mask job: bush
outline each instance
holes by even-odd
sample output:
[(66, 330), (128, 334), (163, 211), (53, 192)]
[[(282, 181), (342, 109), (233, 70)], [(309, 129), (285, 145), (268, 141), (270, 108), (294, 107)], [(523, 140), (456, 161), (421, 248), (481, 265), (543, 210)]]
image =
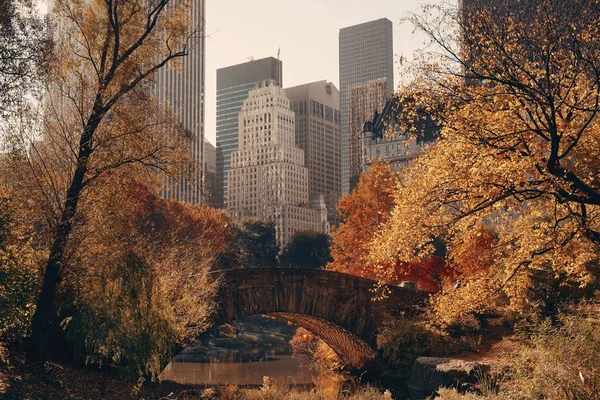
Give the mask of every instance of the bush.
[(12, 245), (0, 250), (0, 338), (9, 341), (20, 341), (29, 334), (31, 319), (35, 310), (35, 303), (40, 280), (39, 267), (39, 254), (26, 242), (22, 245)]
[(0, 196), (0, 327), (0, 340), (13, 341), (19, 341), (28, 335), (32, 316), (35, 309), (35, 302), (40, 280), (39, 269), (41, 254), (32, 247), (28, 235), (22, 234), (23, 227), (14, 218), (17, 212), (9, 198)]
[(70, 342), (88, 363), (104, 365), (109, 363), (118, 366), (123, 377), (140, 382), (148, 378), (156, 378), (177, 350), (188, 344), (207, 327), (217, 282), (208, 274), (223, 248), (229, 220), (219, 211), (160, 199), (143, 188), (133, 186), (130, 191), (121, 191), (100, 197), (95, 205), (97, 210), (87, 222), (85, 238), (72, 261), (71, 278), (63, 289), (69, 297), (63, 302), (62, 325)]
[(522, 340), (529, 345), (519, 354), (506, 361), (514, 378), (509, 387), (519, 395), (531, 398), (546, 398), (583, 399), (596, 400), (600, 399), (600, 372), (598, 361), (600, 357), (600, 305), (586, 305), (575, 314), (560, 314), (555, 325), (549, 318), (526, 327), (521, 327)]
[(377, 338), (377, 345), (382, 361), (394, 369), (398, 378), (407, 378), (414, 362), (420, 356), (430, 356), (443, 357), (458, 354), (473, 349), (477, 344), (478, 338), (473, 336), (457, 338), (453, 337), (447, 332), (437, 328), (424, 317), (420, 319), (393, 319), (384, 324)]
[(283, 386), (273, 385), (268, 377), (265, 376), (263, 386), (259, 389), (240, 389), (236, 386), (226, 386), (206, 389), (198, 393), (193, 393), (189, 392), (180, 394), (177, 397), (171, 396), (166, 399), (193, 399), (216, 400), (324, 400), (392, 400), (391, 394), (388, 390), (383, 391), (373, 387), (368, 387), (357, 388), (351, 393), (342, 393), (332, 394), (319, 388), (308, 390), (302, 390)]
[(302, 360), (306, 366), (320, 370), (327, 370), (331, 371), (340, 370), (344, 365), (340, 358), (328, 345), (306, 329), (300, 327), (296, 331), (290, 343), (292, 347), (293, 357)]

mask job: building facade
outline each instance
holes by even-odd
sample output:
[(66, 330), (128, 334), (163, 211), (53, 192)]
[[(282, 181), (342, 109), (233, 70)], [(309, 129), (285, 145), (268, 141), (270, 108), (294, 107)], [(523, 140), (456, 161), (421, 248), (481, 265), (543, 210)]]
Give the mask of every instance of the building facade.
[(385, 18), (380, 19), (341, 29), (339, 33), (340, 100), (341, 122), (340, 130), (341, 144), (341, 187), (342, 195), (348, 193), (350, 189), (350, 162), (349, 99), (349, 91), (351, 86), (382, 78), (386, 79), (387, 97), (389, 98), (394, 90), (393, 49), (393, 27), (392, 22)]
[(255, 60), (240, 64), (223, 68), (217, 70), (216, 144), (217, 160), (216, 185), (216, 195), (214, 203), (216, 207), (227, 208), (227, 183), (231, 152), (238, 149), (238, 115), (249, 92), (255, 88), (257, 83), (267, 80), (273, 80), (278, 86), (282, 86), (282, 65), (281, 61), (272, 57)]
[(239, 114), (239, 149), (231, 152), (231, 163), (228, 172), (228, 198), (227, 209), (234, 220), (238, 221), (246, 217), (257, 217), (264, 221), (275, 221), (278, 244), (282, 247), (288, 243), (295, 232), (308, 230), (324, 233), (328, 233), (327, 210), (323, 196), (310, 199), (308, 189), (308, 170), (304, 165), (304, 151), (295, 145), (295, 114), (290, 108), (290, 103), (283, 89), (271, 80), (258, 84), (255, 90), (250, 91)]
[(308, 169), (308, 177), (309, 197), (316, 198), (320, 195), (324, 196), (328, 214), (328, 221), (330, 225), (339, 225), (340, 221), (336, 206), (341, 195), (340, 150), (340, 129), (339, 90), (331, 83), (324, 80), (307, 84), (285, 89), (292, 110), (295, 114), (295, 130), (296, 146), (304, 151), (304, 164)]
[(400, 126), (399, 119), (403, 106), (396, 96), (385, 103), (381, 113), (376, 112), (363, 123), (362, 156), (362, 171), (366, 173), (373, 162), (387, 162), (393, 169), (400, 170), (408, 166), (410, 162), (425, 152), (434, 141), (439, 137), (440, 127), (431, 116), (423, 111), (418, 111), (413, 120), (407, 123), (412, 128), (410, 133), (403, 131)]
[(204, 174), (204, 180), (203, 199), (205, 203), (214, 207), (215, 206), (216, 190), (216, 149), (214, 145), (213, 145), (205, 139), (205, 143), (204, 166), (203, 170)]
[[(184, 129), (191, 133), (192, 139), (190, 149), (192, 165), (189, 171), (182, 172), (181, 176), (176, 178), (167, 177), (165, 186), (160, 195), (165, 198), (197, 204), (202, 201), (203, 179), (203, 168), (205, 116), (205, 35), (196, 35), (193, 44), (187, 57), (182, 58), (181, 66), (178, 70), (171, 68), (163, 68), (159, 70), (156, 83), (156, 91), (158, 99), (167, 103), (178, 118)], [(194, 29), (203, 30), (205, 26), (205, 0), (197, 0), (192, 2), (189, 11), (192, 25)]]
[(373, 114), (383, 110), (386, 100), (389, 95), (386, 78), (381, 78), (361, 84), (350, 86), (348, 92), (348, 128), (349, 136), (348, 140), (349, 152), (348, 158), (350, 175), (349, 189), (351, 192), (358, 182), (363, 169), (363, 126), (365, 121), (370, 118)]

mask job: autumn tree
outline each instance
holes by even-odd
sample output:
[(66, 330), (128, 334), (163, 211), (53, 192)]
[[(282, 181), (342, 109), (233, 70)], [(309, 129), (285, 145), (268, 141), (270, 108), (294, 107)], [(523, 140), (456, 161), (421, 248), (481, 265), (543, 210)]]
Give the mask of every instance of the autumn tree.
[(375, 234), (378, 230), (380, 225), (389, 219), (391, 209), (394, 203), (394, 197), (398, 183), (398, 173), (383, 163), (373, 163), (368, 172), (362, 174), (358, 183), (353, 191), (341, 199), (338, 205), (338, 211), (343, 222), (336, 228), (332, 230), (331, 256), (334, 260), (326, 267), (330, 269), (355, 274), (362, 276), (375, 278), (375, 274), (370, 271), (366, 270), (366, 257)]
[[(459, 290), (448, 290), (436, 305), (448, 323), (457, 315), (482, 308), (497, 296), (507, 296), (513, 309), (522, 310), (529, 304), (528, 289), (534, 286), (536, 271), (547, 271), (551, 275), (583, 287), (598, 284), (592, 267), (598, 263), (600, 239), (600, 123), (597, 117), (600, 99), (600, 43), (598, 39), (600, 10), (593, 1), (531, 0), (491, 2), (473, 0), (462, 10), (446, 4), (425, 7), (423, 14), (409, 17), (416, 27), (430, 38), (431, 44), (414, 65), (414, 90), (403, 93), (433, 114), (443, 127), (440, 140), (429, 152), (414, 163), (396, 194), (391, 217), (378, 235), (369, 257), (370, 262), (383, 268), (393, 260), (426, 260), (434, 251), (432, 238), (443, 237), (448, 246), (448, 258), (460, 263), (468, 252), (474, 257), (477, 249), (465, 249), (464, 244), (477, 238), (484, 247), (480, 262), (492, 264), (464, 280)], [(495, 238), (486, 238), (487, 233), (476, 231), (482, 226), (492, 227)], [(473, 270), (469, 262), (461, 262), (464, 269)]]
[(86, 216), (93, 208), (93, 202), (85, 198), (99, 182), (124, 167), (144, 180), (158, 182), (152, 171), (172, 172), (179, 169), (188, 138), (171, 117), (167, 106), (158, 102), (152, 94), (153, 79), (158, 69), (169, 66), (177, 68), (177, 61), (187, 55), (202, 27), (190, 27), (188, 15), (191, 6), (189, 1), (145, 0), (124, 1), (110, 0), (80, 1), (56, 0), (52, 16), (54, 46), (46, 65), (44, 105), (41, 134), (28, 130), (13, 132), (10, 139), (17, 163), (25, 161), (25, 169), (8, 168), (7, 174), (13, 175), (12, 183), (25, 200), (37, 203), (44, 215), (49, 253), (43, 276), (43, 281), (32, 322), (30, 356), (42, 357), (48, 349), (48, 337), (53, 316), (53, 306), (59, 282), (68, 276), (79, 240), (76, 232), (86, 224)]
[(77, 251), (73, 254), (67, 279), (60, 289), (63, 296), (75, 298), (74, 304), (67, 304), (61, 312), (61, 324), (75, 352), (86, 356), (87, 362), (118, 365), (123, 376), (136, 380), (149, 377), (154, 379), (175, 354), (198, 336), (208, 326), (217, 283), (209, 273), (224, 250), (232, 244), (231, 220), (224, 211), (161, 199), (144, 186), (134, 182), (120, 187), (94, 187), (87, 196), (94, 199), (94, 210), (88, 214)]
[(284, 246), (279, 257), (281, 267), (302, 268), (312, 268), (319, 269), (325, 266), (328, 262), (332, 261), (329, 250), (330, 244), (330, 239), (327, 234), (319, 233), (312, 231), (308, 231), (304, 232), (300, 231), (295, 233), (288, 244)]

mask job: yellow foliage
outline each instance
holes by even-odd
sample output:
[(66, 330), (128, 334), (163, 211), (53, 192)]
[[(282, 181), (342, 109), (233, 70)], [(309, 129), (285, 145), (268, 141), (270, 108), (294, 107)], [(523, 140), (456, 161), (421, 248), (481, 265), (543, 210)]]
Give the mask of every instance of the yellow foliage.
[[(447, 245), (447, 259), (463, 275), (455, 289), (449, 288), (435, 298), (435, 307), (447, 324), (463, 313), (485, 309), (498, 300), (515, 310), (523, 310), (532, 306), (529, 289), (537, 285), (533, 277), (540, 271), (551, 273), (558, 279), (584, 287), (598, 283), (593, 270), (599, 261), (600, 247), (600, 120), (597, 116), (600, 97), (600, 79), (595, 72), (600, 65), (600, 48), (592, 38), (600, 36), (600, 11), (589, 3), (542, 0), (525, 0), (516, 7), (474, 7), (465, 9), (466, 15), (447, 4), (428, 6), (423, 14), (409, 18), (441, 51), (424, 52), (414, 67), (414, 84), (403, 95), (416, 99), (416, 104), (429, 110), (443, 127), (440, 140), (403, 175), (390, 217), (373, 240), (368, 262), (383, 269), (397, 261), (423, 261), (434, 253), (434, 238), (442, 238)], [(527, 6), (527, 17), (519, 10)]]

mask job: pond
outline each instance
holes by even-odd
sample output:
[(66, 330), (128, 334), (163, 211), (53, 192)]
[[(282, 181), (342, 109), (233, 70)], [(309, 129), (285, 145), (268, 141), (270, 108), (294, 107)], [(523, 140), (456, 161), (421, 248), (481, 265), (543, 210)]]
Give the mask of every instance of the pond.
[[(295, 359), (283, 348), (262, 348), (244, 349), (240, 351), (228, 351), (224, 349), (217, 349), (218, 354), (208, 360), (205, 353), (196, 352), (189, 348), (176, 357), (171, 362), (160, 375), (160, 380), (171, 380), (182, 384), (201, 385), (232, 385), (249, 386), (262, 385), (263, 377), (267, 376), (274, 382), (282, 384), (299, 385), (313, 384), (318, 377), (318, 373), (301, 365), (299, 361)], [(200, 347), (199, 351), (206, 350)], [(214, 353), (214, 349), (209, 351)]]

